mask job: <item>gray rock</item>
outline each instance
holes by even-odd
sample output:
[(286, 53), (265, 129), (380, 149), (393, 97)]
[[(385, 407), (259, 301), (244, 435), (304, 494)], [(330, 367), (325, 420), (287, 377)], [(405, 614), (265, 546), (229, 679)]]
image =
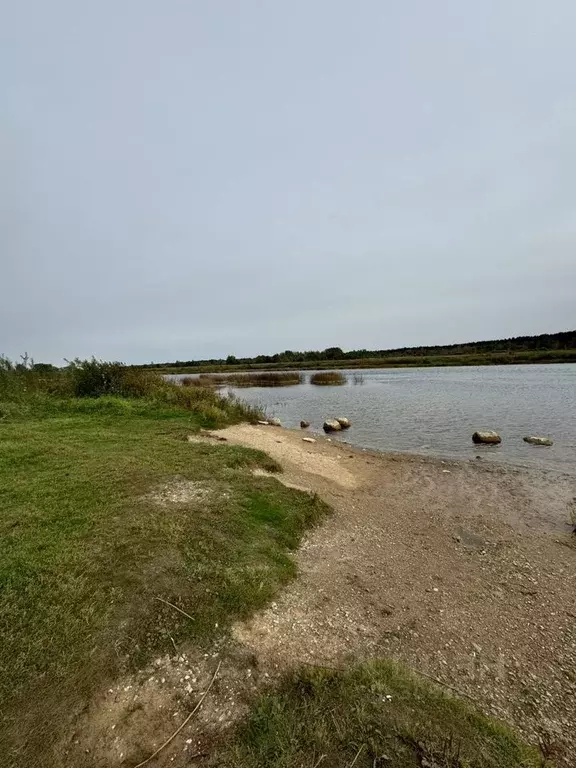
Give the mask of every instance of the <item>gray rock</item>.
[(311, 423), (305, 420), (301, 420), (300, 423), (300, 427), (303, 429), (305, 429), (309, 427)]
[(258, 423), (260, 425), (267, 425), (270, 423), (266, 420), (258, 420), (257, 424)]
[(301, 439), (304, 442), (310, 443), (314, 443), (317, 441), (313, 438), (307, 437), (305, 437)]
[(500, 435), (496, 431), (486, 430), (484, 431), (478, 431), (473, 434), (472, 439), (474, 443), (479, 444), (498, 444), (502, 442)]
[(280, 419), (275, 417), (268, 420), (269, 425), (280, 427), (282, 426)]
[(323, 428), (326, 433), (327, 432), (339, 431), (343, 428), (337, 419), (328, 419), (324, 421)]
[(336, 421), (339, 423), (342, 429), (346, 429), (350, 427), (351, 423), (347, 417), (337, 417)]
[(534, 445), (549, 446), (553, 446), (553, 440), (547, 437), (539, 436), (526, 436), (523, 438), (524, 442)]

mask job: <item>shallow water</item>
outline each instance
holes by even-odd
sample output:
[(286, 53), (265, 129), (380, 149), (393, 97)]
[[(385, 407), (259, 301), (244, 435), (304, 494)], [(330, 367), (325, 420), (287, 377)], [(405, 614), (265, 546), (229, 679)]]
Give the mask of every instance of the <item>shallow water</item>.
[[(335, 439), (343, 439), (358, 446), (385, 451), (399, 451), (465, 459), (478, 455), (495, 460), (524, 465), (532, 465), (576, 473), (576, 364), (554, 365), (494, 366), (404, 369), (379, 369), (362, 371), (364, 384), (352, 384), (353, 371), (345, 371), (349, 382), (343, 386), (313, 386), (308, 383), (296, 386), (277, 388), (244, 388), (233, 391), (243, 400), (264, 407), (268, 416), (278, 416), (285, 427), (298, 427), (301, 418), (312, 422), (311, 431), (320, 431), (325, 417), (348, 416), (354, 425), (345, 433), (331, 435)], [(482, 428), (498, 430), (503, 442), (498, 446), (475, 446), (471, 440), (472, 432)], [(530, 446), (521, 439), (527, 434), (546, 435), (554, 439), (553, 447)]]

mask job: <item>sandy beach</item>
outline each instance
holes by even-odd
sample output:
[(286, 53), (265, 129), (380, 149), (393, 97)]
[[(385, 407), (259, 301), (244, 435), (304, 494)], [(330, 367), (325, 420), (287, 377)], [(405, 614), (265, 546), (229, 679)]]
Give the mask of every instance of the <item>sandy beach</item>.
[(571, 765), (576, 745), (576, 553), (570, 533), (569, 505), (576, 492), (576, 480), (564, 474), (489, 464), (481, 459), (465, 462), (372, 453), (321, 438), (312, 443), (303, 441), (306, 433), (274, 427), (239, 425), (218, 433), (230, 442), (265, 450), (284, 467), (280, 481), (319, 494), (334, 508), (333, 516), (312, 532), (297, 554), (300, 576), (269, 609), (235, 628), (235, 640), (255, 654), (260, 664), (275, 671), (300, 662), (338, 666), (349, 658), (393, 657), (436, 679), (520, 730), (531, 742), (542, 742), (560, 764)]

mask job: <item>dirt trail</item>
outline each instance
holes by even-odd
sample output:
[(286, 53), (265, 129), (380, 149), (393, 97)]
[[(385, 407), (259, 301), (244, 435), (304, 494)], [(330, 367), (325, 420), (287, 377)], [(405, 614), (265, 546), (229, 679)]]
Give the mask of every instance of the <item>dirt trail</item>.
[(282, 465), (284, 472), (276, 477), (288, 485), (320, 494), (333, 508), (335, 513), (309, 535), (296, 554), (300, 575), (268, 609), (234, 628), (233, 642), (215, 647), (210, 654), (182, 653), (156, 660), (150, 667), (116, 685), (89, 706), (65, 752), (64, 763), (76, 767), (133, 766), (160, 745), (191, 710), (210, 679), (218, 661), (223, 660), (217, 681), (196, 717), (151, 766), (204, 765), (219, 734), (245, 713), (256, 692), (285, 668), (304, 663), (335, 666), (356, 658), (389, 657), (402, 661), (474, 700), (481, 709), (509, 722), (534, 743), (540, 738), (553, 746), (558, 766), (574, 766), (576, 751), (576, 548), (571, 547), (568, 504), (576, 494), (576, 479), (552, 473), (498, 466), (481, 460), (468, 462), (443, 461), (415, 456), (373, 454), (319, 437), (314, 443), (303, 442), (304, 433), (274, 427), (238, 425), (217, 433), (231, 443), (262, 449)]
[(543, 734), (557, 745), (559, 761), (572, 766), (576, 750), (576, 549), (569, 548), (568, 503), (576, 493), (576, 480), (557, 474), (470, 462), (447, 462), (414, 456), (369, 454), (323, 438), (313, 444), (302, 441), (301, 433), (271, 427), (239, 425), (222, 432), (229, 441), (265, 450), (284, 466), (284, 481), (317, 492), (334, 507), (334, 515), (310, 535), (297, 554), (300, 576), (270, 609), (235, 629), (235, 639), (273, 669), (304, 662), (335, 665), (349, 657), (391, 656), (439, 679), (474, 699), (482, 708), (510, 722), (533, 741)]

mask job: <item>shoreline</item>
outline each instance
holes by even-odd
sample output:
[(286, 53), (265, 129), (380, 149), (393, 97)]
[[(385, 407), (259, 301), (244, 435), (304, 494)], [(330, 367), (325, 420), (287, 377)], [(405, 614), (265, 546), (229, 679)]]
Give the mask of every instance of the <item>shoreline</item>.
[(315, 443), (305, 443), (300, 432), (271, 426), (237, 425), (217, 433), (231, 443), (264, 450), (283, 467), (283, 474), (270, 476), (294, 488), (317, 494), (331, 505), (334, 514), (311, 532), (295, 555), (300, 575), (269, 608), (234, 629), (235, 642), (273, 676), (297, 664), (345, 665), (352, 659), (391, 658), (435, 678), (472, 698), (480, 709), (511, 724), (534, 744), (544, 735), (557, 745), (558, 765), (569, 766), (576, 751), (576, 736), (573, 727), (576, 686), (572, 671), (576, 668), (576, 598), (573, 587), (576, 576), (576, 552), (570, 534), (568, 503), (576, 493), (573, 481), (560, 482), (543, 471), (491, 464), (481, 461), (446, 460), (412, 454), (382, 454), (319, 438)]
[[(519, 482), (534, 482), (555, 487), (550, 512), (541, 515), (551, 533), (571, 533), (568, 505), (576, 493), (576, 472), (570, 473), (563, 469), (504, 461), (480, 455), (470, 459), (405, 451), (382, 450), (365, 447), (315, 431), (268, 425), (249, 425), (243, 424), (215, 432), (234, 443), (263, 450), (281, 464), (287, 464), (283, 472), (289, 474), (310, 469), (309, 455), (319, 455), (332, 459), (339, 454), (345, 466), (353, 459), (360, 461), (360, 467), (368, 461), (373, 465), (381, 464), (385, 468), (391, 463), (405, 463), (409, 465), (425, 465), (443, 473), (452, 468), (504, 478), (516, 477)], [(284, 443), (292, 447), (287, 461), (286, 450), (277, 448)], [(303, 438), (313, 438), (313, 443), (305, 442)], [(551, 518), (557, 521), (550, 525)], [(363, 467), (359, 474), (365, 474)]]

